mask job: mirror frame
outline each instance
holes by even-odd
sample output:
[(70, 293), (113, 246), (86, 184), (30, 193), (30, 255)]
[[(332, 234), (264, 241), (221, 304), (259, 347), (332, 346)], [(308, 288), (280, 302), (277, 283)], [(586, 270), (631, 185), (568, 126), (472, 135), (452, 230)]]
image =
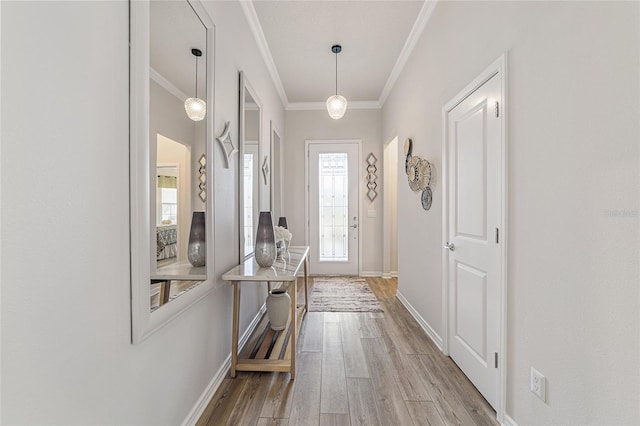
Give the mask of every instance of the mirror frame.
[(180, 297), (151, 313), (150, 305), (151, 247), (156, 242), (150, 231), (150, 151), (149, 140), (150, 30), (150, 1), (129, 1), (130, 13), (130, 131), (129, 150), (130, 172), (130, 227), (131, 317), (132, 343), (137, 345), (201, 299), (214, 288), (215, 279), (214, 266), (214, 198), (213, 194), (214, 182), (213, 158), (214, 110), (214, 61), (215, 25), (199, 0), (184, 0), (194, 11), (206, 29), (206, 52), (207, 78), (206, 97), (207, 107), (205, 144), (207, 181), (206, 212), (207, 245), (206, 280)]
[[(283, 216), (283, 201), (282, 197), (283, 189), (282, 185), (283, 181), (282, 176), (283, 166), (282, 168), (283, 147), (281, 133), (276, 128), (272, 119), (270, 122), (270, 146), (271, 170), (270, 179), (271, 183), (270, 192), (270, 203), (274, 221), (278, 220), (280, 216)], [(275, 155), (275, 141), (277, 135), (278, 141), (278, 156)], [(276, 172), (277, 171), (278, 180), (276, 183)], [(276, 196), (277, 191), (279, 194), (279, 200)]]
[[(244, 253), (244, 216), (242, 213), (244, 209), (243, 201), (244, 197), (244, 187), (243, 183), (244, 175), (244, 164), (245, 138), (244, 126), (245, 122), (245, 107), (245, 90), (248, 91), (253, 98), (259, 109), (258, 120), (258, 160), (260, 165), (263, 157), (262, 134), (263, 104), (246, 77), (244, 71), (239, 71), (239, 128), (238, 133), (239, 137), (238, 150), (238, 192), (239, 232), (239, 262), (241, 263), (255, 252), (248, 253)], [(260, 180), (261, 176), (257, 176), (258, 192), (258, 200), (256, 200), (258, 207), (258, 213), (261, 209), (261, 195)]]

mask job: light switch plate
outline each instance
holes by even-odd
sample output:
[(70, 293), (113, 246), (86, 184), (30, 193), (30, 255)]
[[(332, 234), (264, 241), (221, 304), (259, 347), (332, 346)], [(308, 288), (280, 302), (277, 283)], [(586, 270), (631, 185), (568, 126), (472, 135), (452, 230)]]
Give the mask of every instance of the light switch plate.
[(546, 380), (545, 376), (535, 369), (536, 368), (531, 367), (531, 379), (530, 390), (544, 402), (546, 403)]

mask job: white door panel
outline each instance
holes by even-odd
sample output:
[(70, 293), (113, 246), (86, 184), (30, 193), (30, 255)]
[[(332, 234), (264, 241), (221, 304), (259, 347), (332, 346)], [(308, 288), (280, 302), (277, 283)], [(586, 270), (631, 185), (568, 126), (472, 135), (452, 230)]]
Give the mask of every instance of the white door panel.
[(308, 195), (310, 262), (311, 272), (315, 275), (358, 275), (358, 245), (359, 231), (358, 208), (359, 145), (355, 143), (316, 143), (308, 143)]
[(492, 406), (496, 407), (498, 390), (498, 371), (493, 359), (499, 348), (499, 290), (500, 250), (494, 235), (500, 223), (501, 189), (500, 181), (502, 134), (501, 118), (496, 116), (496, 102), (501, 102), (501, 74), (496, 74), (467, 97), (447, 114), (448, 201), (449, 227), (447, 231), (449, 242), (453, 244), (454, 250), (448, 252), (449, 306), (448, 330), (450, 355)]

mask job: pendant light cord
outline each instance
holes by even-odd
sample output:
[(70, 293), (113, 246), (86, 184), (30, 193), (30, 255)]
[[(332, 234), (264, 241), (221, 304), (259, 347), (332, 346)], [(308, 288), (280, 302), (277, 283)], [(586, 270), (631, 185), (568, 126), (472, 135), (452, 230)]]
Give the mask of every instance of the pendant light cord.
[(198, 58), (199, 57), (195, 56), (196, 66), (196, 70), (195, 86), (196, 99), (198, 96), (197, 97), (198, 80), (198, 64), (197, 62)]
[(337, 58), (338, 54), (336, 51), (335, 56), (335, 61), (336, 65), (335, 66), (336, 70), (335, 75), (335, 89), (336, 95), (338, 94), (337, 89), (337, 70), (338, 72), (337, 63)]

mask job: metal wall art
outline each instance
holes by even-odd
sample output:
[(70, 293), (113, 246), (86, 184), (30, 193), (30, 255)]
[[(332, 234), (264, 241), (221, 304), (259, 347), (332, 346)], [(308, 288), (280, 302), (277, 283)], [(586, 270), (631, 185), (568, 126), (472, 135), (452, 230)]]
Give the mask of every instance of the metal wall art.
[(367, 194), (367, 196), (372, 203), (378, 195), (376, 190), (377, 186), (376, 179), (377, 181), (377, 168), (375, 165), (377, 159), (372, 152), (367, 158)]
[(430, 162), (412, 153), (413, 147), (412, 139), (407, 138), (404, 145), (405, 161), (405, 170), (407, 174), (408, 182), (410, 189), (415, 192), (421, 191), (421, 202), (424, 210), (429, 210), (432, 203), (432, 192), (430, 186), (432, 175), (432, 166)]
[(262, 167), (263, 176), (264, 180), (264, 184), (266, 185), (268, 184), (269, 166), (268, 156), (265, 156), (264, 159)]
[(199, 160), (200, 167), (199, 168), (199, 188), (200, 190), (198, 194), (202, 202), (206, 202), (206, 159), (205, 154), (202, 154)]
[(225, 161), (225, 168), (229, 168), (229, 159), (233, 153), (237, 152), (237, 149), (234, 144), (230, 136), (230, 123), (228, 120), (225, 124), (224, 130), (220, 136), (216, 138), (220, 145), (222, 149), (224, 155)]

